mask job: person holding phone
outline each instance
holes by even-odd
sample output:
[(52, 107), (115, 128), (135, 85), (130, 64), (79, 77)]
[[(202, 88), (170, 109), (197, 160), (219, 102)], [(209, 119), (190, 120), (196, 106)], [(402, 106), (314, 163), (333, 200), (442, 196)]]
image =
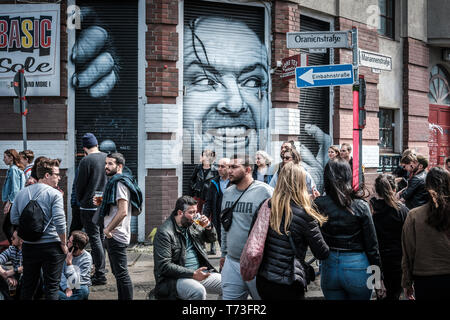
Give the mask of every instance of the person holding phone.
[(154, 239), (154, 274), (156, 282), (155, 295), (157, 299), (206, 300), (206, 292), (222, 295), (221, 282), (221, 274), (214, 268), (209, 260), (203, 242), (213, 243), (217, 238), (217, 234), (213, 225), (206, 216), (200, 214), (199, 223), (193, 223), (197, 213), (197, 201), (189, 196), (183, 196), (176, 201), (175, 208), (167, 220), (159, 227)]
[(84, 250), (85, 247), (89, 241), (89, 238), (85, 232), (76, 230), (72, 232), (67, 244), (69, 252), (66, 257), (60, 283), (59, 300), (87, 300), (89, 296), (91, 281), (92, 258), (90, 253)]

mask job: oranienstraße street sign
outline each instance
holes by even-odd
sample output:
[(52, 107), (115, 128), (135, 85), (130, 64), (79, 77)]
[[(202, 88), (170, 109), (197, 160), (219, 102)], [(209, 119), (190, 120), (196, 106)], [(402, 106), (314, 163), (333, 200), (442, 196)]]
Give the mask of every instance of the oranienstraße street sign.
[(389, 56), (378, 53), (365, 50), (359, 49), (359, 65), (369, 67), (375, 69), (392, 71), (392, 58)]
[(342, 64), (338, 65), (322, 65), (316, 66), (300, 67), (296, 68), (296, 80), (297, 88), (306, 87), (322, 87), (344, 85), (351, 85), (354, 83), (353, 68), (353, 64)]
[(287, 48), (350, 48), (348, 39), (351, 31), (327, 31), (311, 32), (287, 32)]

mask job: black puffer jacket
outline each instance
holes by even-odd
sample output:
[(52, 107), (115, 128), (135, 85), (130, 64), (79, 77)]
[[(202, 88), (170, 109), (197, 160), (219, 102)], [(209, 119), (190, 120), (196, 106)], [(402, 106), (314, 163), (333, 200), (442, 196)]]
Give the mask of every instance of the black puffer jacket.
[[(184, 267), (185, 263), (185, 258), (186, 240), (180, 229), (177, 226), (174, 217), (170, 216), (158, 229), (154, 241), (154, 276), (156, 281), (155, 294), (157, 299), (177, 299), (176, 281), (180, 278), (192, 278), (194, 271)], [(193, 223), (188, 230), (197, 253), (199, 261), (201, 267), (206, 267), (209, 269), (213, 269), (217, 272), (210, 262), (203, 244), (205, 242), (213, 243), (218, 238), (214, 226), (209, 230), (203, 228)]]
[(383, 199), (376, 199), (375, 197), (370, 200), (370, 203), (373, 209), (373, 219), (376, 230), (380, 253), (383, 260), (388, 259), (396, 259), (400, 263), (402, 255), (402, 249), (401, 238), (403, 225), (409, 211), (407, 207), (401, 204), (397, 210), (387, 205)]
[[(300, 281), (305, 288), (307, 286), (304, 266), (296, 263), (294, 271), (294, 253), (290, 244), (288, 236), (284, 234), (284, 215), (283, 217), (280, 229), (282, 236), (269, 227), (268, 235), (266, 239), (263, 259), (258, 272), (258, 276), (262, 276), (268, 280), (276, 283), (290, 285), (294, 280), (294, 276), (297, 281)], [(329, 249), (322, 236), (317, 221), (305, 212), (303, 208), (291, 202), (292, 216), (292, 220), (290, 226), (290, 230), (297, 252), (297, 257), (303, 262), (305, 259), (307, 248), (310, 247), (312, 252), (317, 259), (322, 260), (326, 259), (329, 253)]]
[(408, 186), (405, 191), (402, 192), (401, 197), (405, 200), (405, 204), (410, 210), (417, 207), (421, 206), (425, 204), (429, 201), (429, 195), (425, 188), (425, 181), (427, 173), (424, 170), (419, 173), (415, 175), (408, 180)]
[(365, 252), (371, 265), (378, 265), (381, 269), (381, 262), (377, 238), (370, 208), (367, 202), (363, 200), (357, 199), (353, 201), (351, 207), (353, 214), (342, 208), (337, 206), (330, 196), (326, 195), (316, 198), (315, 200), (320, 212), (324, 215), (328, 217), (328, 221), (321, 227), (322, 234), (326, 242), (330, 248), (343, 249)]

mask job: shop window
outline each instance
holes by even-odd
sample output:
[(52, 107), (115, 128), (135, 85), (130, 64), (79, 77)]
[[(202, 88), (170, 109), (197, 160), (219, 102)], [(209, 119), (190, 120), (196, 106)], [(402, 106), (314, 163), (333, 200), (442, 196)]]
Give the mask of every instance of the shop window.
[(395, 1), (393, 0), (379, 0), (380, 16), (380, 25), (378, 31), (378, 33), (387, 37), (394, 39), (394, 22), (395, 12), (394, 14)]
[(394, 142), (395, 120), (395, 110), (391, 109), (384, 109), (380, 108), (378, 113), (379, 121), (379, 140), (378, 144), (380, 148), (380, 152), (394, 152)]

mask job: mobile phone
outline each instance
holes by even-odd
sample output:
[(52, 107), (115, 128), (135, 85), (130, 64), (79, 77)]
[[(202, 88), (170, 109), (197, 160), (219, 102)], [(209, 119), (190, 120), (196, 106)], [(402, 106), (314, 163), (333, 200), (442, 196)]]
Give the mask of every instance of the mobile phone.
[(206, 269), (208, 270), (203, 270), (204, 273), (210, 273), (214, 272), (214, 269)]

